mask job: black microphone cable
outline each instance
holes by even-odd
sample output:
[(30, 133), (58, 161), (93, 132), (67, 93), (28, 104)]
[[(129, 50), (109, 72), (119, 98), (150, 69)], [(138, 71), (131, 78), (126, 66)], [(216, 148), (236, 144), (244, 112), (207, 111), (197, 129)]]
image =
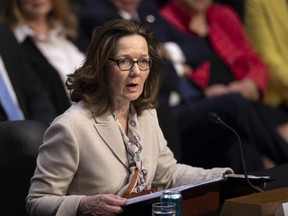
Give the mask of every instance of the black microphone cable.
[(224, 122), (221, 119), (217, 114), (213, 112), (209, 112), (208, 114), (208, 118), (215, 123), (220, 124), (224, 126), (234, 133), (236, 136), (237, 137), (240, 149), (240, 150), (242, 165), (243, 170), (245, 178), (250, 187), (251, 187), (257, 192), (263, 192), (263, 190), (256, 186), (251, 183), (248, 177), (245, 160), (243, 148), (239, 134), (232, 128)]

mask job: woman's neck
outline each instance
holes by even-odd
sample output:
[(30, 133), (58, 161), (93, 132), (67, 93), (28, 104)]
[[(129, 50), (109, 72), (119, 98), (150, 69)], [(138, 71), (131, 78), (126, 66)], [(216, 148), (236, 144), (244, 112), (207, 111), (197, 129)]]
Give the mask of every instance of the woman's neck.
[(46, 35), (46, 37), (49, 33), (49, 23), (47, 19), (48, 18), (42, 18), (40, 19), (41, 18), (34, 20), (28, 20), (27, 22), (28, 26), (33, 29), (36, 33), (42, 35)]
[(200, 37), (204, 37), (208, 35), (209, 31), (209, 26), (207, 22), (206, 14), (204, 13), (194, 13), (192, 17), (191, 18), (189, 25), (189, 29), (193, 32), (200, 36)]
[(130, 108), (129, 104), (127, 105), (116, 108), (113, 108), (112, 110), (113, 114), (117, 117), (118, 120), (125, 132), (127, 134), (128, 131), (126, 130), (128, 129), (127, 125), (129, 113)]

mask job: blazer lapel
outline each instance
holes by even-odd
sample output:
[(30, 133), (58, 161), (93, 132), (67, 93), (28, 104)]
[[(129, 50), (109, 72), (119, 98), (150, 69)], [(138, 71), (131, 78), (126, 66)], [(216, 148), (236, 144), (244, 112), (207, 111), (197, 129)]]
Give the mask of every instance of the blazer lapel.
[(110, 112), (109, 111), (104, 114), (98, 117), (95, 117), (95, 121), (94, 126), (99, 135), (101, 136), (104, 141), (111, 150), (115, 155), (121, 162), (122, 164), (128, 168), (127, 153), (126, 148), (121, 136), (120, 131), (117, 125)]

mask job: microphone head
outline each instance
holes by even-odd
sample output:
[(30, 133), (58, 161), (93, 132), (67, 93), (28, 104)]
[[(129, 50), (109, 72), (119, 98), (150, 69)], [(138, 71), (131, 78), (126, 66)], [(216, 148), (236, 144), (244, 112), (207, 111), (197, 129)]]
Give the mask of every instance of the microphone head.
[(208, 118), (212, 121), (216, 123), (221, 124), (222, 123), (221, 119), (217, 114), (213, 112), (209, 112), (208, 114)]

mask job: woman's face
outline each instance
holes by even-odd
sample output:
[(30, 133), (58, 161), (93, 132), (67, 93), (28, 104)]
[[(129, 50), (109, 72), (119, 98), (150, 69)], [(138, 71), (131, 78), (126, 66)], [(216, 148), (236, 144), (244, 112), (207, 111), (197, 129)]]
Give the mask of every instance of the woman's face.
[(129, 12), (136, 12), (138, 9), (139, 5), (141, 1), (142, 0), (111, 0), (113, 4), (114, 4), (116, 8)]
[(19, 0), (19, 6), (21, 11), (26, 19), (31, 20), (33, 20), (41, 18), (46, 17), (49, 12), (51, 11), (52, 5), (51, 0)]
[[(123, 104), (128, 103), (137, 99), (141, 95), (143, 90), (144, 84), (149, 74), (150, 70), (151, 69), (143, 70), (140, 69), (137, 63), (134, 63), (133, 67), (129, 70), (122, 70), (118, 67), (117, 63), (111, 60), (108, 60), (110, 65), (109, 78), (109, 85), (110, 95), (112, 99), (112, 103), (115, 107), (115, 104)], [(131, 59), (135, 61), (142, 59), (146, 60), (149, 59), (148, 46), (145, 38), (139, 35), (130, 35), (119, 38), (116, 44), (116, 49), (114, 54), (113, 59)]]
[(212, 4), (212, 0), (177, 0), (179, 3), (186, 7), (190, 10), (194, 12), (200, 13), (202, 12), (206, 12), (207, 8)]

